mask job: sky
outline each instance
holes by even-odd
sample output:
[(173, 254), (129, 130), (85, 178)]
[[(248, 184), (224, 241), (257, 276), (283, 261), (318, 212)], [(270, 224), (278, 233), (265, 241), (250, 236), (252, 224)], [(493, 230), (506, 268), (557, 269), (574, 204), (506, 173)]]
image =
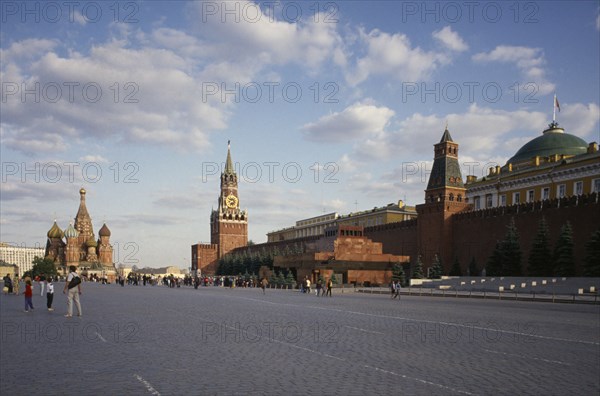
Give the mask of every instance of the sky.
[(339, 1), (252, 2), (248, 1), (12, 2), (0, 3), (0, 149), (2, 168), (0, 203), (0, 241), (20, 245), (45, 247), (47, 233), (55, 219), (63, 230), (74, 220), (79, 204), (79, 188), (87, 189), (87, 205), (96, 234), (104, 221), (111, 230), (116, 265), (189, 268), (191, 244), (210, 241), (209, 215), (217, 205), (220, 172), (226, 159), (228, 140), (238, 174), (240, 206), (249, 213), (249, 238), (256, 243), (265, 242), (267, 232), (294, 225), (297, 220), (332, 212), (343, 214), (403, 201), (409, 205), (421, 204), (433, 160), (433, 145), (439, 141), (446, 125), (458, 147), (463, 175), (483, 176), (488, 166), (502, 165), (526, 142), (538, 136), (552, 119), (555, 92), (561, 109), (555, 117), (564, 130), (589, 142), (600, 141), (600, 1), (475, 2)]

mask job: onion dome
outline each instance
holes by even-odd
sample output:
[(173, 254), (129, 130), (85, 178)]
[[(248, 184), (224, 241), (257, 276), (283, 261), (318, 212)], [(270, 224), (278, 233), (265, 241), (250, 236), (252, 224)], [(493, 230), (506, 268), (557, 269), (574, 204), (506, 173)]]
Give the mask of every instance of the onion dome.
[(94, 235), (91, 235), (89, 239), (86, 242), (86, 246), (89, 247), (96, 247), (97, 245), (97, 243), (94, 237)]
[(64, 235), (67, 239), (76, 238), (79, 236), (79, 232), (74, 228), (72, 224), (69, 224), (69, 227), (65, 230)]
[(102, 237), (110, 237), (111, 235), (111, 233), (109, 229), (106, 225), (105, 222), (99, 231), (99, 236)]
[(521, 147), (513, 157), (509, 159), (507, 163), (516, 164), (523, 162), (528, 161), (537, 156), (544, 157), (555, 155), (573, 156), (587, 153), (588, 144), (582, 139), (576, 136), (564, 132), (564, 128), (558, 127), (557, 123), (553, 122), (543, 132), (542, 136), (538, 136)]
[(62, 238), (64, 234), (63, 232), (57, 224), (55, 220), (54, 223), (50, 230), (48, 231), (47, 236), (49, 238), (55, 238), (62, 239)]

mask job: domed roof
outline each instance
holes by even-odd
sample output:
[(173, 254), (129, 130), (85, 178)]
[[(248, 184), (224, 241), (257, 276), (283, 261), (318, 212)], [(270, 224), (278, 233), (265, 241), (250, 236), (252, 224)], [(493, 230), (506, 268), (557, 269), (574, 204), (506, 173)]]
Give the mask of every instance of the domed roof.
[(513, 164), (531, 160), (534, 156), (547, 157), (555, 154), (571, 156), (587, 153), (587, 143), (582, 139), (574, 135), (564, 133), (564, 129), (559, 127), (557, 123), (551, 123), (548, 129), (544, 130), (543, 135), (535, 138), (521, 147), (513, 157), (509, 159), (507, 163)]
[(69, 224), (69, 227), (65, 230), (64, 235), (67, 239), (79, 237), (79, 232), (74, 228), (72, 224)]
[(96, 247), (97, 245), (97, 243), (94, 237), (94, 235), (91, 235), (89, 239), (86, 242), (86, 246), (89, 247)]
[(63, 231), (60, 228), (57, 224), (55, 220), (54, 223), (50, 230), (48, 231), (47, 236), (49, 238), (57, 238), (62, 239), (62, 238), (64, 235)]
[(110, 237), (111, 233), (109, 229), (106, 225), (105, 222), (99, 231), (99, 236), (102, 237)]

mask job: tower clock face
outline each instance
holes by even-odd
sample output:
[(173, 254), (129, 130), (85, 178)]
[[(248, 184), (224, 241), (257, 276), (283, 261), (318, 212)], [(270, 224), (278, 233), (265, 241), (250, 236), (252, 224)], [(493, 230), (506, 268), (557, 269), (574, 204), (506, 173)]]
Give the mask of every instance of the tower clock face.
[(225, 200), (226, 206), (229, 208), (235, 208), (237, 207), (238, 201), (237, 197), (232, 194), (231, 194), (227, 196)]

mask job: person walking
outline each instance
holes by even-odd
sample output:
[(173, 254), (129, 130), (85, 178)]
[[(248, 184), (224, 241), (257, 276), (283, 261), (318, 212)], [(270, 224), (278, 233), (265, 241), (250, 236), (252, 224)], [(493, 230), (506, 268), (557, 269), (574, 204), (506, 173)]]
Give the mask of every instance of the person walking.
[(55, 311), (52, 307), (53, 300), (54, 294), (54, 287), (51, 276), (50, 275), (47, 279), (46, 287), (47, 307), (48, 311)]
[(41, 274), (39, 279), (39, 283), (41, 291), (40, 296), (44, 296), (44, 287), (46, 280), (45, 275), (43, 274)]
[(260, 284), (261, 284), (261, 288), (264, 295), (265, 293), (266, 286), (268, 283), (268, 279), (267, 281), (266, 277), (263, 277), (263, 278)]
[(393, 282), (393, 298), (399, 297), (400, 289), (400, 281), (397, 280)]
[(32, 304), (32, 299), (33, 293), (32, 284), (30, 279), (26, 279), (26, 286), (24, 295), (25, 301), (25, 312), (29, 312), (29, 309), (33, 310), (34, 308)]
[(20, 280), (18, 274), (15, 274), (13, 281), (13, 287), (14, 293), (15, 295), (19, 295), (20, 287)]
[(332, 287), (333, 283), (331, 278), (329, 278), (327, 282), (327, 290), (325, 295), (331, 297), (332, 295)]
[(67, 309), (67, 314), (64, 316), (68, 318), (72, 317), (73, 309), (73, 302), (74, 300), (78, 312), (78, 316), (82, 316), (82, 311), (79, 296), (81, 293), (81, 279), (77, 273), (75, 265), (70, 265), (70, 272), (67, 278), (67, 281), (63, 290), (64, 295), (68, 290)]
[(13, 292), (13, 284), (9, 274), (5, 274), (7, 275), (3, 278), (4, 284), (4, 293), (5, 295), (14, 293)]

